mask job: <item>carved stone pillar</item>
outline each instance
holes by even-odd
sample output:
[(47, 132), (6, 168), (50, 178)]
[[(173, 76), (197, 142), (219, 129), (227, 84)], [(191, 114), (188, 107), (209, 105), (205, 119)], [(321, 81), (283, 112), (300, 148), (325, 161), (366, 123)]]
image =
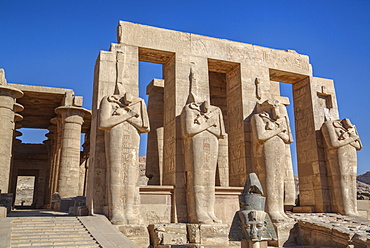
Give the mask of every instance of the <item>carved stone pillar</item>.
[(62, 198), (69, 197), (73, 197), (78, 195), (79, 187), (79, 176), (80, 154), (80, 143), (81, 129), (83, 122), (83, 117), (91, 113), (87, 110), (79, 107), (67, 106), (63, 106), (56, 109), (55, 110), (56, 113), (61, 115), (62, 119), (63, 132), (61, 139), (61, 150), (59, 170), (58, 183), (57, 190)]
[(50, 203), (52, 198), (54, 181), (56, 167), (55, 169), (55, 156), (56, 152), (57, 136), (57, 126), (55, 125), (50, 125), (48, 128), (49, 132), (44, 136), (48, 137), (48, 140), (43, 142), (48, 145), (48, 150), (49, 170), (49, 174), (48, 172), (49, 178), (47, 185), (46, 183), (46, 189), (45, 187), (46, 192), (45, 197), (46, 195), (46, 201), (45, 199), (46, 204)]
[[(8, 193), (9, 184), (9, 180), (12, 156), (12, 148), (14, 131), (15, 125), (15, 118), (14, 105), (16, 101), (16, 98), (19, 98), (23, 96), (23, 92), (15, 88), (6, 85), (6, 81), (3, 85), (0, 81), (0, 118), (1, 122), (0, 129), (0, 170), (3, 176), (0, 179), (0, 190), (4, 193)], [(5, 77), (3, 81), (4, 83), (5, 79)]]
[(52, 165), (54, 169), (53, 172), (51, 180), (51, 194), (53, 194), (58, 191), (57, 190), (58, 180), (59, 171), (60, 155), (61, 146), (62, 128), (62, 121), (60, 117), (55, 117), (50, 120), (52, 124), (56, 125), (56, 131), (54, 148)]
[(148, 184), (153, 185), (162, 185), (163, 173), (163, 133), (164, 129), (163, 125), (164, 95), (164, 80), (160, 79), (154, 79), (147, 87), (146, 94), (149, 95), (148, 102), (148, 113), (151, 131), (148, 135), (147, 155), (146, 164), (146, 174), (150, 179)]

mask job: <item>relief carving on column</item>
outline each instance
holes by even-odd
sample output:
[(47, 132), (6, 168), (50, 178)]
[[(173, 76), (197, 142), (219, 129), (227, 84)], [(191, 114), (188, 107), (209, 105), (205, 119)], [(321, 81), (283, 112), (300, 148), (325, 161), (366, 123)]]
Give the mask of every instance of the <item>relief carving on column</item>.
[(332, 210), (339, 213), (351, 216), (358, 216), (357, 207), (357, 189), (356, 184), (357, 162), (357, 158), (356, 151), (360, 150), (362, 146), (360, 139), (355, 126), (351, 123), (349, 119), (345, 118), (346, 119), (333, 120), (329, 120), (324, 123), (321, 130), (326, 144), (326, 155), (328, 170), (331, 194)]
[(139, 153), (140, 133), (149, 132), (149, 121), (145, 103), (143, 99), (134, 96), (124, 89), (123, 84), (117, 80), (116, 89), (116, 94), (103, 97), (101, 101), (99, 118), (99, 128), (105, 131), (105, 144), (108, 179), (109, 184), (108, 188), (109, 194), (109, 217), (113, 224), (138, 224), (138, 220), (133, 206), (139, 203), (139, 189), (138, 185), (139, 167)]
[(266, 212), (270, 215), (273, 222), (281, 222), (290, 220), (284, 212), (284, 189), (285, 173), (287, 161), (286, 150), (286, 144), (292, 143), (293, 141), (287, 116), (283, 114), (286, 113), (285, 106), (277, 100), (267, 100), (256, 105), (257, 113), (253, 115), (251, 120), (252, 130), (252, 137), (255, 171), (261, 180), (263, 186), (266, 190), (266, 197), (267, 201)]
[(216, 171), (219, 148), (219, 139), (223, 139), (225, 134), (225, 129), (221, 109), (215, 106), (210, 105), (208, 100), (204, 100), (197, 97), (192, 91), (192, 87), (196, 81), (195, 76), (191, 70), (190, 77), (190, 94), (187, 103), (183, 109), (181, 116), (182, 129), (184, 141), (185, 167), (187, 174), (187, 196), (188, 214), (190, 223), (209, 224), (222, 222), (215, 216), (214, 210), (215, 198), (215, 183)]

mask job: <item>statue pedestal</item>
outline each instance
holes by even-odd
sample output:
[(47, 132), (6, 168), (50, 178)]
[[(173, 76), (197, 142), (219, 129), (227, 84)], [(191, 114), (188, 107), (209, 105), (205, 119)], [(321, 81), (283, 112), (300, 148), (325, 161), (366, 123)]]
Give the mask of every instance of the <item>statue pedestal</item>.
[(268, 245), (267, 241), (242, 241), (241, 244), (241, 248), (267, 248), (268, 246)]
[(184, 247), (192, 248), (196, 248), (200, 247), (205, 248), (217, 247), (221, 248), (225, 247), (229, 247), (228, 230), (228, 224), (194, 224), (172, 223), (167, 224), (152, 224), (148, 226), (150, 234), (151, 244), (154, 248)]
[(129, 239), (133, 242), (140, 248), (147, 248), (150, 244), (148, 231), (146, 225), (116, 225), (120, 232), (122, 233)]
[(151, 245), (155, 248), (162, 248), (174, 246), (178, 247), (183, 244), (185, 248), (186, 247), (187, 239), (186, 224), (178, 223), (170, 223), (168, 224), (152, 224), (148, 226), (149, 234), (150, 232)]
[(287, 222), (273, 223), (278, 239), (277, 241), (267, 241), (270, 246), (282, 247), (291, 243), (295, 245), (295, 238), (296, 234), (294, 229), (293, 229), (296, 223), (297, 222), (292, 219), (291, 221)]
[(214, 247), (229, 247), (229, 240), (228, 236), (229, 228), (227, 224), (187, 224), (187, 229), (189, 241), (188, 247), (194, 248), (199, 247), (209, 248)]

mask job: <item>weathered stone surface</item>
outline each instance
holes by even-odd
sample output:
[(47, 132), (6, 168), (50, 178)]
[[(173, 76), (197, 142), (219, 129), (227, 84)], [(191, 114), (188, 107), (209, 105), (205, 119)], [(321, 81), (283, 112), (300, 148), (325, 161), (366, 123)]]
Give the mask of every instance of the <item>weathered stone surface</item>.
[(161, 247), (160, 245), (183, 245), (187, 243), (187, 235), (186, 224), (152, 224), (148, 226), (148, 228), (151, 239), (151, 244), (154, 248)]
[(162, 224), (171, 223), (172, 217), (173, 200), (174, 186), (155, 186), (149, 185), (144, 187), (140, 187), (140, 220), (142, 224), (153, 224), (151, 223)]
[(7, 208), (4, 206), (0, 205), (0, 218), (4, 218), (7, 217)]
[(265, 197), (263, 197), (263, 190), (260, 181), (255, 173), (250, 173), (247, 178), (243, 193), (239, 196), (240, 210), (236, 212), (230, 229), (229, 236), (230, 240), (235, 241), (242, 241), (242, 247), (265, 246), (267, 243), (263, 241), (277, 240), (276, 234), (269, 215), (264, 211), (265, 207)]
[(143, 225), (117, 225), (116, 227), (128, 238), (133, 242), (140, 248), (146, 248), (150, 245), (148, 229)]
[(19, 176), (17, 182), (17, 187), (15, 199), (15, 203), (13, 204), (18, 205), (31, 206), (33, 202), (34, 190), (35, 181), (35, 177), (29, 176)]
[(57, 191), (62, 198), (73, 197), (78, 196), (80, 191), (79, 187), (80, 177), (80, 140), (84, 115), (88, 116), (92, 114), (87, 109), (71, 106), (62, 106), (55, 109), (56, 114), (61, 114), (63, 131), (62, 132), (59, 170), (59, 174)]
[(0, 199), (0, 204), (1, 206), (5, 206), (8, 214), (11, 211), (13, 202), (13, 193), (0, 193), (1, 194)]
[(3, 69), (0, 69), (0, 118), (1, 122), (0, 135), (0, 171), (3, 173), (0, 177), (0, 189), (4, 193), (10, 192), (9, 191), (10, 186), (9, 183), (11, 167), (12, 152), (13, 136), (13, 132), (15, 128), (15, 119), (14, 104), (16, 103), (16, 99), (23, 96), (23, 92), (20, 90), (12, 87), (7, 84), (5, 77), (5, 73)]
[(117, 69), (116, 94), (104, 96), (101, 101), (101, 105), (99, 123), (99, 128), (105, 131), (105, 146), (107, 170), (109, 180), (109, 186), (108, 190), (109, 194), (109, 215), (110, 219), (113, 224), (138, 224), (139, 220), (134, 208), (135, 205), (138, 205), (139, 197), (138, 178), (139, 180), (139, 157), (138, 153), (140, 141), (140, 133), (149, 132), (150, 128), (145, 102), (142, 99), (131, 94), (130, 90), (122, 84), (122, 79), (123, 53), (118, 51), (116, 67)]
[(285, 114), (285, 106), (281, 104), (278, 100), (268, 100), (257, 104), (257, 114), (253, 115), (251, 120), (253, 139), (254, 170), (261, 179), (262, 184), (266, 191), (266, 197), (267, 203), (266, 208), (266, 212), (270, 215), (273, 222), (283, 222), (289, 219), (284, 212), (284, 188), (286, 164), (287, 164), (286, 159), (291, 157), (285, 156), (286, 152), (286, 144), (292, 143), (292, 135), (289, 125), (288, 118)]
[(353, 217), (345, 216), (337, 214), (321, 213), (312, 213), (310, 214), (290, 214), (290, 217), (295, 219), (298, 223), (299, 234), (298, 244), (304, 246), (313, 246), (346, 248), (351, 245), (354, 245), (354, 247), (367, 248), (370, 242), (370, 235), (368, 231), (370, 228), (370, 221)]
[(149, 185), (163, 185), (163, 156), (164, 122), (164, 79), (153, 79), (148, 85), (146, 89), (146, 94), (149, 95), (148, 100), (148, 113), (151, 131), (148, 135), (147, 154), (146, 175), (150, 178)]
[(341, 120), (328, 120), (323, 125), (322, 130), (326, 145), (326, 154), (330, 187), (332, 207), (332, 211), (339, 213), (352, 216), (358, 216), (357, 207), (357, 189), (356, 185), (357, 163), (357, 158), (356, 151), (361, 149), (362, 145), (355, 126), (351, 123), (349, 119), (343, 119)]
[(184, 107), (181, 119), (184, 142), (185, 169), (187, 173), (187, 202), (189, 219), (191, 223), (200, 223), (206, 224), (222, 222), (215, 216), (214, 210), (215, 198), (215, 183), (219, 144), (218, 140), (224, 138), (225, 131), (222, 114), (221, 110), (217, 107), (209, 105), (207, 98), (200, 93), (203, 89), (201, 84), (197, 82), (198, 79), (193, 68), (189, 74), (190, 82), (190, 93), (188, 99), (188, 104)]
[[(280, 94), (279, 83), (292, 83), (300, 186), (300, 206), (293, 208), (295, 212), (323, 212), (334, 211), (356, 215), (353, 180), (355, 159), (354, 152), (340, 163), (332, 163), (344, 149), (325, 145), (331, 137), (320, 132), (322, 125), (339, 119), (333, 80), (312, 77), (312, 70), (307, 56), (299, 54), (292, 50), (283, 51), (230, 41), (125, 22), (120, 22), (118, 28), (118, 44), (111, 44), (110, 50), (100, 52), (95, 68), (92, 122), (87, 111), (82, 110), (82, 98), (74, 96), (73, 90), (11, 84), (7, 84), (3, 70), (0, 70), (0, 135), (2, 143), (0, 149), (0, 188), (5, 192), (15, 192), (17, 176), (32, 174), (36, 179), (34, 203), (36, 207), (50, 207), (65, 210), (73, 200), (66, 198), (87, 193), (89, 207), (93, 213), (106, 213), (114, 224), (139, 223), (143, 226), (127, 225), (125, 231), (143, 247), (149, 246), (145, 225), (157, 224), (157, 247), (224, 247), (228, 244), (225, 226), (217, 224), (220, 219), (228, 225), (238, 208), (238, 196), (249, 172), (255, 172), (260, 175), (267, 199), (266, 210), (272, 215), (278, 237), (275, 246), (299, 243), (294, 223), (285, 216), (284, 207), (291, 210), (295, 200), (290, 152), (291, 132), (286, 110), (289, 100)], [(149, 134), (147, 175), (151, 180), (148, 187), (144, 161), (138, 166), (139, 133), (150, 131), (144, 101), (138, 97), (138, 61), (162, 64), (163, 79), (156, 79), (148, 87), (149, 101), (148, 112), (152, 130)], [(262, 192), (256, 183), (252, 182), (254, 189), (241, 199), (244, 209), (237, 215), (245, 230), (267, 222), (263, 206), (265, 200), (258, 196)], [(302, 227), (304, 239), (313, 233), (314, 240), (335, 238), (337, 246), (349, 245), (347, 239), (361, 247), (367, 242), (367, 236), (345, 232), (342, 226), (329, 228), (319, 223)], [(48, 128), (47, 140), (36, 146), (26, 145), (14, 138), (22, 135), (14, 128)], [(189, 244), (179, 244), (179, 237), (162, 227), (172, 222), (192, 223), (187, 226)], [(267, 247), (266, 241), (243, 240), (242, 247)], [(360, 216), (369, 217), (366, 202), (361, 202)], [(350, 201), (336, 196), (349, 187)], [(81, 131), (86, 133), (83, 153), (79, 151)], [(260, 107), (270, 99), (279, 100), (281, 104), (270, 104), (266, 110)], [(337, 172), (336, 164), (353, 171)], [(353, 127), (343, 124), (343, 132), (339, 138)], [(53, 199), (52, 194), (59, 192), (63, 198)], [(81, 206), (72, 206), (71, 211), (76, 214)], [(321, 238), (323, 233), (330, 238)], [(85, 174), (89, 178), (86, 185)], [(22, 115), (15, 113), (23, 110)], [(139, 185), (142, 189), (139, 196)]]

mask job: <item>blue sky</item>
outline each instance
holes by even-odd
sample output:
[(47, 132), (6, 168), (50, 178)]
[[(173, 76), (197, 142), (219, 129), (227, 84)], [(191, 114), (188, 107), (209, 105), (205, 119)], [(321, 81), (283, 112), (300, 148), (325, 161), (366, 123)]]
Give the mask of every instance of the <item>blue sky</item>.
[[(357, 127), (364, 146), (358, 154), (358, 173), (362, 174), (370, 169), (370, 133), (366, 127), (370, 120), (368, 103), (370, 88), (370, 78), (366, 75), (370, 68), (370, 1), (364, 0), (333, 1), (329, 0), (313, 1), (252, 1), (248, 0), (222, 1), (173, 1), (108, 1), (74, 0), (52, 1), (0, 0), (0, 67), (4, 68), (9, 82), (68, 88), (73, 88), (76, 94), (84, 97), (84, 107), (91, 110), (91, 102), (94, 64), (100, 50), (108, 50), (111, 43), (116, 43), (116, 28), (118, 21), (122, 20), (187, 32), (248, 43), (279, 49), (291, 49), (310, 56), (314, 76), (334, 79), (341, 118), (350, 118)], [(152, 78), (161, 76), (160, 66), (142, 65), (140, 70), (141, 94), (145, 95), (145, 86)], [(289, 94), (289, 88), (282, 93)]]

